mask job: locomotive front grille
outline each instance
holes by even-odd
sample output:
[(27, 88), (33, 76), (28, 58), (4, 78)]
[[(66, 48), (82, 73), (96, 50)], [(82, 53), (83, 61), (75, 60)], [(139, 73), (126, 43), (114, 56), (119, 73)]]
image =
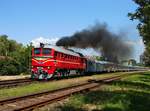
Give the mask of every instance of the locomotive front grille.
[(43, 67), (37, 67), (38, 71), (39, 74), (43, 73)]

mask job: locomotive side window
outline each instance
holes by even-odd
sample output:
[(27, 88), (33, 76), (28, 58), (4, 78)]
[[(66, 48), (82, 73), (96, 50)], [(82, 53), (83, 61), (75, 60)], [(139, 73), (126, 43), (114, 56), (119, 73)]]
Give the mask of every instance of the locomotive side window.
[(51, 54), (51, 49), (45, 48), (42, 49), (42, 54), (47, 55)]
[(62, 58), (62, 53), (60, 53), (60, 58)]
[(57, 57), (57, 52), (55, 52), (54, 56)]
[(61, 58), (63, 58), (63, 53), (61, 53)]
[(34, 50), (34, 54), (37, 55), (41, 54), (40, 53), (40, 49), (39, 48), (35, 48)]
[(57, 58), (59, 58), (59, 53), (57, 51)]

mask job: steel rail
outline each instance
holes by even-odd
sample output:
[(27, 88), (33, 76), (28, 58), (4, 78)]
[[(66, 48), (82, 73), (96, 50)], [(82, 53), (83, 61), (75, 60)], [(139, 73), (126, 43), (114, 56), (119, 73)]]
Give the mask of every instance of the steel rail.
[[(31, 110), (37, 107), (40, 107), (47, 104), (51, 103), (55, 101), (61, 100), (68, 97), (69, 96), (73, 94), (89, 90), (91, 89), (110, 82), (121, 79), (121, 78), (125, 76), (119, 75), (121, 76), (108, 77), (103, 79), (97, 80), (94, 81), (96, 82), (86, 82), (86, 83), (74, 86), (72, 86), (65, 88), (59, 89), (52, 91), (47, 91), (39, 93), (32, 94), (24, 96), (12, 98), (11, 99), (1, 100), (0, 103), (0, 109), (2, 109), (2, 111), (7, 111), (5, 110), (13, 111), (30, 110)], [(20, 105), (17, 105), (18, 104)]]

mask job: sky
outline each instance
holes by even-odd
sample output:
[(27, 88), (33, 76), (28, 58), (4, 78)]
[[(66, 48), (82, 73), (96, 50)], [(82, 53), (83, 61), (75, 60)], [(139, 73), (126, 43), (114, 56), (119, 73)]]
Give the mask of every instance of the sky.
[(9, 36), (9, 39), (12, 39), (24, 44), (28, 44), (33, 40), (37, 39), (41, 37), (48, 39), (53, 39), (71, 35), (76, 32), (86, 28), (98, 22), (107, 24), (110, 31), (117, 33), (123, 32), (123, 36), (125, 36), (130, 44), (134, 45), (134, 58), (139, 61), (139, 55), (143, 52), (144, 48), (141, 38), (138, 33), (136, 26), (139, 21), (130, 21), (128, 15), (127, 17), (128, 12), (134, 12), (138, 6), (131, 0), (0, 0), (0, 35), (5, 34)]

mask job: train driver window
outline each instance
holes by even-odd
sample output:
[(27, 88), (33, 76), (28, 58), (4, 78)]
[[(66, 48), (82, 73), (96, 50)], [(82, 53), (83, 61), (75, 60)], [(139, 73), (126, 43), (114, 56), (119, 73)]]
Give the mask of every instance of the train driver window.
[(47, 48), (43, 48), (42, 50), (42, 54), (47, 55), (51, 54), (51, 49)]
[(34, 54), (37, 55), (41, 54), (40, 53), (40, 48), (35, 48), (34, 50)]

